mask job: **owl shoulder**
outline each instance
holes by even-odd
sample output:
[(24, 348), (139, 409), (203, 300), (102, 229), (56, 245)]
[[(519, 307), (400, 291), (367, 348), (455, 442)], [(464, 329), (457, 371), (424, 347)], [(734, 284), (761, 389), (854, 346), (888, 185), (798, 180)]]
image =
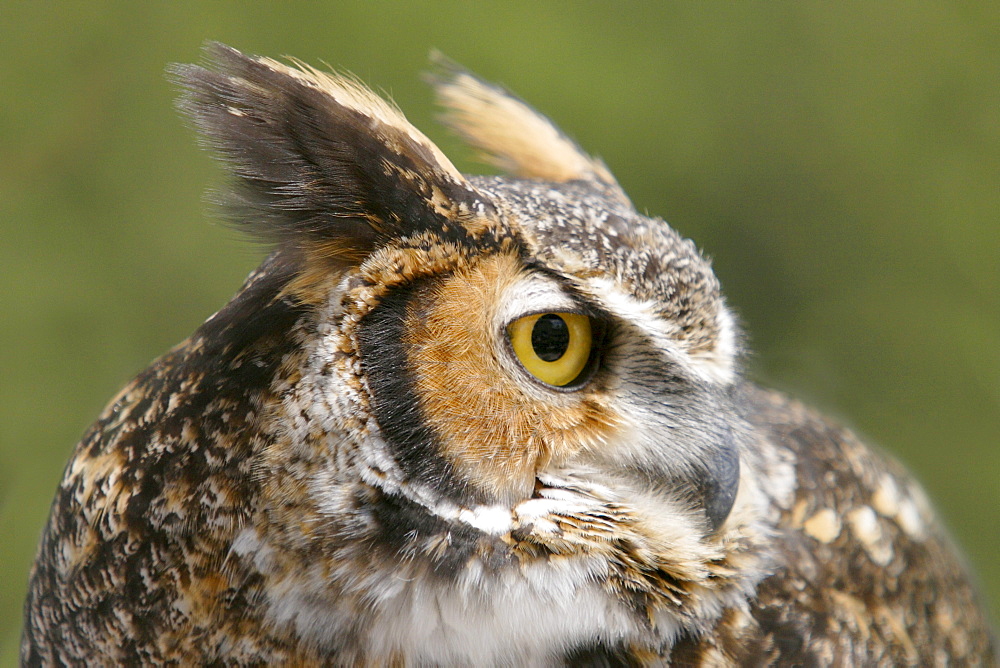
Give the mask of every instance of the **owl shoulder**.
[(713, 665), (719, 660), (747, 665), (913, 665), (938, 658), (991, 665), (995, 652), (988, 625), (958, 554), (918, 484), (896, 461), (861, 442), (853, 433), (779, 393), (748, 387), (745, 393), (749, 419), (769, 444), (795, 463), (795, 490), (787, 507), (780, 509), (775, 538), (776, 560), (773, 574), (761, 582), (748, 609), (727, 611), (712, 632), (700, 638), (684, 639), (673, 648), (672, 661), (682, 665)]

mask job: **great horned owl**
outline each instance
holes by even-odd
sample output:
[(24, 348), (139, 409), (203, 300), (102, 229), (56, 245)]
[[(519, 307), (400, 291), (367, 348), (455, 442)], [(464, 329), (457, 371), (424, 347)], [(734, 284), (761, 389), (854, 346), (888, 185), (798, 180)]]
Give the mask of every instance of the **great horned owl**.
[(741, 336), (706, 259), (663, 221), (638, 214), (608, 171), (522, 101), (446, 62), (433, 80), (450, 125), (509, 177), (465, 176), (394, 108), (353, 80), (213, 46), (209, 66), (173, 70), (188, 91), (181, 104), (236, 176), (230, 203), (239, 223), (274, 243), (274, 250), (228, 305), (121, 391), (78, 445), (58, 491), (31, 579), (21, 652), (25, 665), (85, 663), (467, 665), (972, 664), (993, 662), (994, 644), (966, 572), (918, 487), (900, 467), (795, 401), (751, 385), (740, 376)]

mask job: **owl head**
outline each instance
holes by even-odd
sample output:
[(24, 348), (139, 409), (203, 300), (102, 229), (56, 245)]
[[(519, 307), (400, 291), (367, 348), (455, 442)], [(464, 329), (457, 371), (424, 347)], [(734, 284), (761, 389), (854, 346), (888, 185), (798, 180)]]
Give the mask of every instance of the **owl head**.
[[(213, 46), (206, 67), (184, 66), (174, 71), (187, 90), (181, 106), (228, 166), (236, 183), (224, 198), (235, 221), (274, 245), (272, 254), (232, 304), (208, 321), (196, 339), (250, 374), (262, 340), (285, 341), (267, 353), (273, 376), (254, 427), (266, 445), (252, 467), (264, 490), (264, 518), (236, 551), (253, 552), (262, 570), (280, 570), (278, 553), (322, 550), (337, 565), (375, 559), (375, 544), (389, 544), (385, 559), (427, 560), (434, 570), (460, 570), (479, 558), (478, 574), (507, 558), (606, 553), (621, 571), (622, 591), (664, 589), (639, 580), (672, 572), (677, 597), (688, 581), (722, 592), (719, 579), (747, 524), (754, 492), (743, 473), (753, 463), (750, 430), (742, 426), (739, 392), (739, 334), (709, 264), (696, 248), (661, 220), (638, 214), (609, 172), (523, 101), (441, 59), (432, 80), (449, 125), (507, 176), (466, 176), (397, 110), (352, 79)], [(349, 589), (368, 601), (386, 586), (343, 571), (336, 597)]]

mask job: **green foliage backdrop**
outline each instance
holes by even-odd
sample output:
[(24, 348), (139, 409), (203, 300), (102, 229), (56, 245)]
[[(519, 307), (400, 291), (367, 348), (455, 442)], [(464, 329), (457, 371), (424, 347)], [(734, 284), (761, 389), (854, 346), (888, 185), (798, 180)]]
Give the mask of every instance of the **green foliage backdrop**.
[(988, 599), (1000, 600), (1000, 450), (1000, 118), (1000, 13), (994, 3), (870, 2), (673, 3), (519, 2), (136, 3), (137, 2), (5, 2), (0, 13), (0, 39), (6, 51), (0, 70), (0, 498), (0, 663), (14, 663), (27, 573), (54, 488), (73, 444), (119, 386), (223, 304), (263, 252), (206, 214), (202, 191), (222, 176), (172, 109), (175, 92), (162, 74), (167, 63), (197, 61), (203, 40), (218, 40), (260, 55), (288, 55), (349, 70), (395, 97), (407, 114), (467, 170), (479, 169), (434, 123), (430, 96), (418, 79), (432, 47), (520, 93), (611, 166), (640, 209), (662, 216), (708, 252), (751, 337), (753, 377), (803, 397), (841, 418), (906, 462), (921, 479), (980, 574)]

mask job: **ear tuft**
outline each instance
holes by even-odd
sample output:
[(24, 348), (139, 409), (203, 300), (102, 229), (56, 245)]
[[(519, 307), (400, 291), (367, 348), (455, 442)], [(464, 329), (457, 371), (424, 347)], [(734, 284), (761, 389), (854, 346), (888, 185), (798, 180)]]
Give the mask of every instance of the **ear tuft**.
[(397, 109), (350, 77), (326, 73), (294, 61), (295, 68), (270, 59), (250, 57), (219, 43), (206, 46), (206, 66), (177, 65), (169, 71), (185, 90), (178, 106), (192, 119), (208, 144), (217, 151), (236, 177), (236, 188), (225, 200), (238, 222), (265, 238), (314, 252), (318, 250), (354, 265), (389, 240), (428, 229), (462, 225), (468, 218), (486, 215), (492, 209), (432, 142), (410, 124)]
[(628, 199), (603, 162), (586, 154), (548, 119), (511, 93), (497, 85), (486, 82), (435, 51), (430, 56), (435, 69), (427, 78), (435, 90), (440, 105), (445, 108), (442, 121), (479, 151), (482, 159), (515, 176), (557, 182), (584, 180), (599, 184), (611, 190), (622, 201), (628, 203)]

